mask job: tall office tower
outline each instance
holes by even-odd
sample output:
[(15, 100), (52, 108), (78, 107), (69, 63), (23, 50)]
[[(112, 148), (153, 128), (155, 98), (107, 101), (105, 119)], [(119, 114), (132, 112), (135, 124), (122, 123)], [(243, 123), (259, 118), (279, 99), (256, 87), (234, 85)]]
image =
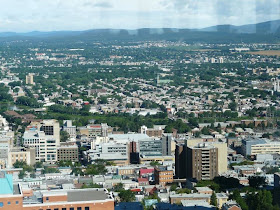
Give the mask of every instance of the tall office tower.
[(187, 178), (194, 178), (198, 180), (211, 180), (215, 177), (218, 176), (218, 148), (214, 147), (213, 145), (209, 145), (205, 143), (201, 143), (194, 147), (187, 147), (187, 155), (186, 174)]
[(60, 129), (59, 122), (56, 120), (52, 119), (50, 120), (43, 120), (43, 122), (41, 124), (41, 129), (39, 130), (44, 131), (44, 132), (47, 138), (51, 138), (55, 139), (56, 145), (57, 146), (61, 145), (60, 144)]
[(170, 134), (163, 134), (162, 141), (162, 155), (165, 156), (170, 156), (171, 154), (171, 143), (172, 135)]
[(186, 178), (186, 148), (185, 144), (178, 144), (176, 145), (175, 154), (175, 174), (176, 178), (181, 178), (179, 179)]
[(140, 160), (139, 155), (139, 151), (137, 149), (137, 143), (133, 141), (129, 143), (129, 151), (130, 155), (129, 153), (130, 163), (133, 164), (139, 164)]
[(32, 75), (32, 73), (28, 73), (30, 74), (26, 75), (26, 84), (34, 85), (33, 73)]

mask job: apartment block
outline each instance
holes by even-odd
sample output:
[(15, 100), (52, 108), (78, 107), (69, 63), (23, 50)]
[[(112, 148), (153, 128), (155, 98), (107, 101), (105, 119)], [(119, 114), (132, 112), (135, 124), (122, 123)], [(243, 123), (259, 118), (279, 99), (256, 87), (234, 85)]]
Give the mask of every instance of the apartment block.
[(203, 143), (201, 143), (194, 147), (187, 147), (187, 161), (186, 174), (187, 178), (194, 178), (198, 180), (211, 180), (215, 177), (218, 176), (218, 149), (214, 146)]

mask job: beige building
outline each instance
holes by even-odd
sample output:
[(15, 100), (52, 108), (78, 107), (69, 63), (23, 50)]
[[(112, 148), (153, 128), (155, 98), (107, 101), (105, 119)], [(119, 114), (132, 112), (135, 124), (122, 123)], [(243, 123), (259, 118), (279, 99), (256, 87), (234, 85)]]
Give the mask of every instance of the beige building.
[(8, 163), (9, 167), (12, 167), (15, 162), (18, 161), (24, 161), (29, 165), (34, 165), (36, 161), (35, 148), (14, 148), (12, 149), (11, 149), (8, 155)]
[(187, 178), (194, 178), (198, 180), (212, 180), (214, 177), (218, 176), (218, 149), (214, 146), (203, 143), (201, 143), (194, 147), (187, 147), (187, 153), (186, 170), (186, 174)]
[(201, 138), (196, 138), (194, 139), (190, 139), (186, 141), (186, 146), (189, 147), (194, 147), (201, 143), (205, 143), (209, 145), (212, 145), (218, 149), (218, 174), (221, 174), (226, 172), (227, 170), (227, 164), (228, 166), (227, 159), (227, 143), (223, 142), (215, 141), (209, 142), (205, 142), (205, 140)]
[(26, 84), (29, 85), (27, 84), (34, 85), (34, 81), (33, 74), (32, 73), (28, 73), (30, 74), (26, 75)]
[(78, 146), (76, 145), (71, 145), (67, 146), (62, 146), (57, 149), (57, 161), (64, 161), (69, 160), (73, 162), (78, 162), (79, 159), (78, 158), (79, 155), (78, 150)]

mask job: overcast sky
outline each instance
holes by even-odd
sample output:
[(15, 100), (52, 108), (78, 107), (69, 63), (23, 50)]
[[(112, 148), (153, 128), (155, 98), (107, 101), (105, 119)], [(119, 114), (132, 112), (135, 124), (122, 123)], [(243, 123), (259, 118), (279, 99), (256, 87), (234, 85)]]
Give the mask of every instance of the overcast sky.
[(266, 21), (280, 19), (280, 0), (0, 0), (0, 32), (4, 31), (25, 32), (37, 30), (42, 31), (67, 30), (81, 30), (105, 28), (131, 29), (142, 28), (199, 28), (221, 24), (230, 24), (239, 25)]

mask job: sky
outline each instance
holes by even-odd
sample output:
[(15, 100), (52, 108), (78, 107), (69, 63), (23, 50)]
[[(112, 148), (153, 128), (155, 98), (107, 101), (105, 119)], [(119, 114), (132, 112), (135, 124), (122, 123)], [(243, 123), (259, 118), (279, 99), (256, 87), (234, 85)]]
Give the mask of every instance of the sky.
[(108, 28), (121, 29), (156, 28), (201, 28), (215, 25), (224, 24), (242, 25), (280, 19), (280, 0), (0, 0), (0, 32), (18, 32), (41, 31), (82, 30)]

